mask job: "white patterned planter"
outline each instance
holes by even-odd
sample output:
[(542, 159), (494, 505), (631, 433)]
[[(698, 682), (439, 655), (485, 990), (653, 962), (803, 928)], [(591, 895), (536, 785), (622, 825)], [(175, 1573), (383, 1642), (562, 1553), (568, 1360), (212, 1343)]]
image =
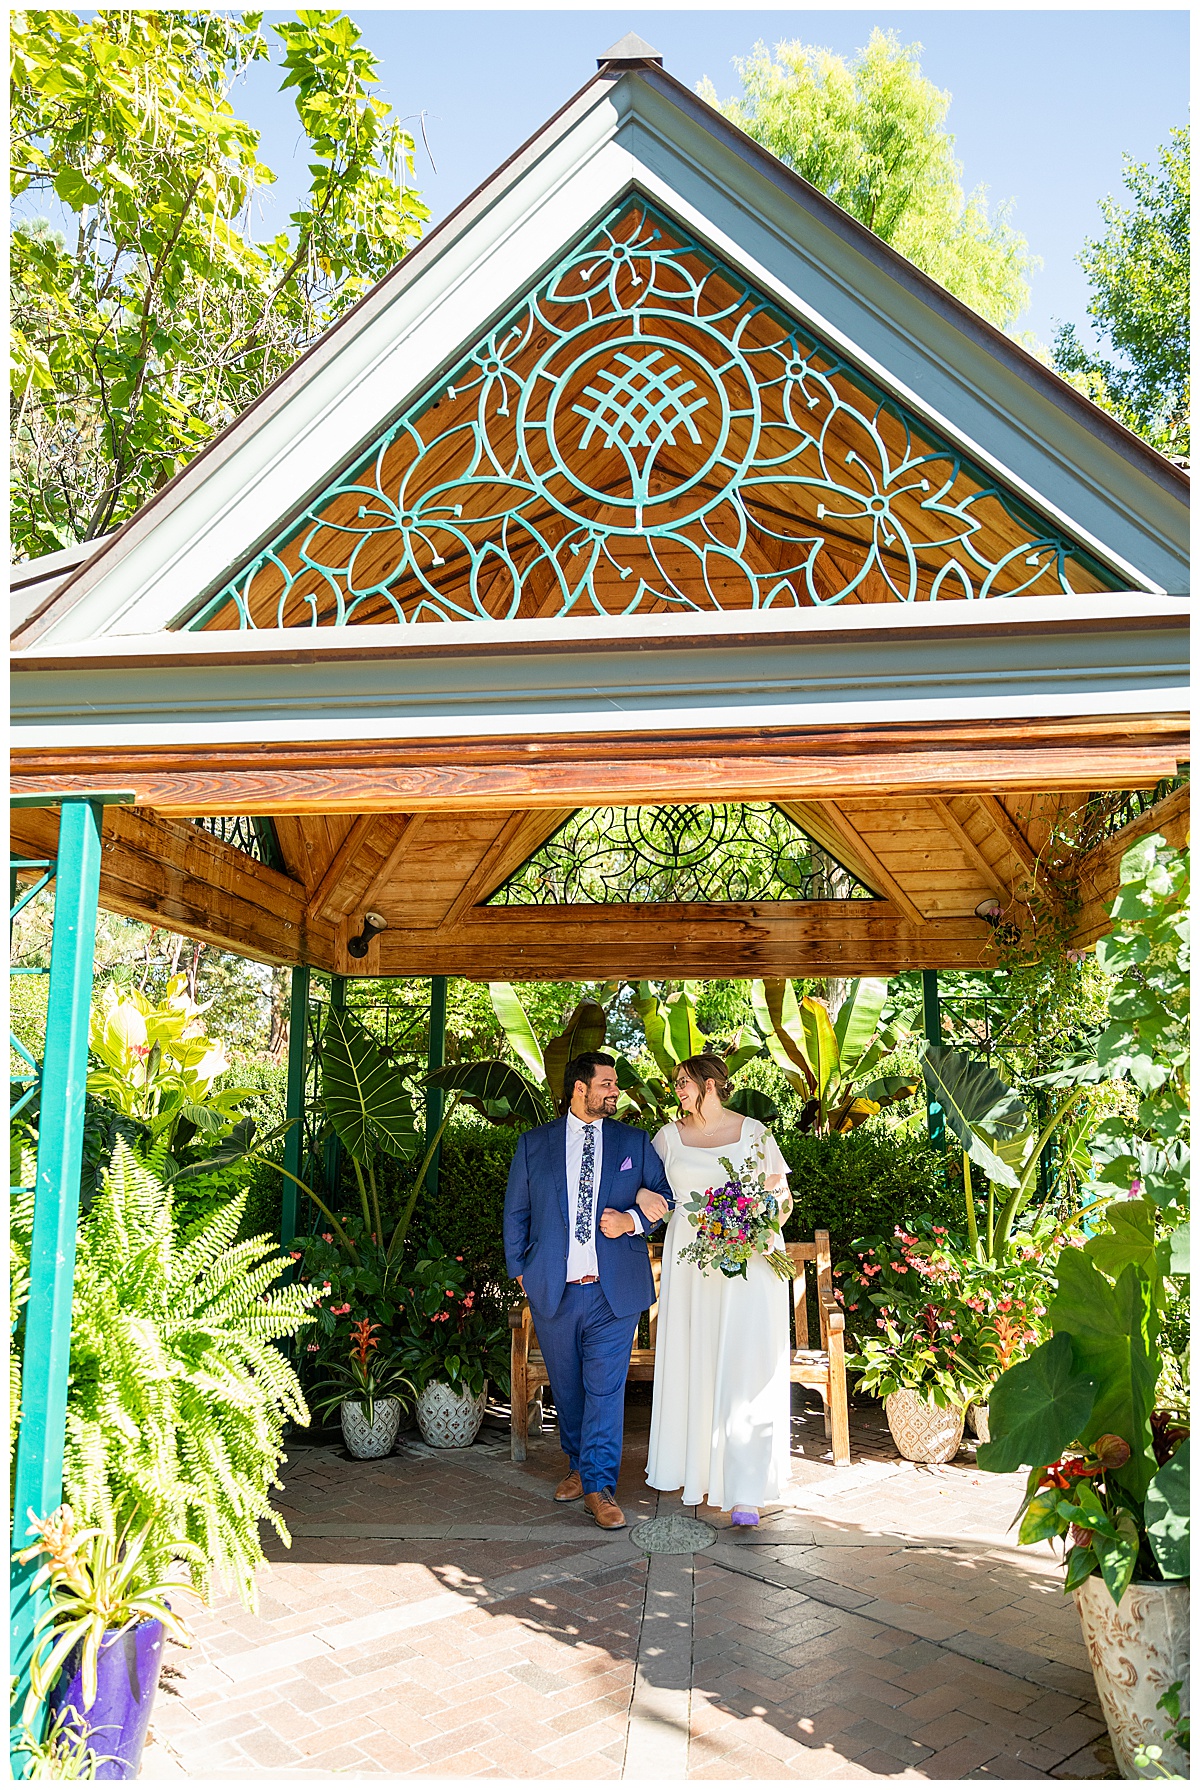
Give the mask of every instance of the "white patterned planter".
[(964, 1410), (953, 1407), (946, 1409), (930, 1404), (916, 1390), (905, 1388), (887, 1396), (885, 1410), (892, 1437), (903, 1458), (921, 1463), (942, 1464), (952, 1460), (961, 1443), (964, 1424)]
[(389, 1454), (394, 1446), (399, 1427), (402, 1405), (400, 1399), (389, 1398), (374, 1400), (374, 1422), (368, 1423), (363, 1405), (346, 1399), (339, 1410), (344, 1441), (351, 1455), (360, 1459), (380, 1458)]
[(990, 1441), (989, 1419), (989, 1405), (985, 1403), (971, 1403), (968, 1408), (967, 1416), (972, 1433), (979, 1442), (985, 1443)]
[(417, 1400), (416, 1413), (421, 1435), (429, 1446), (441, 1448), (466, 1448), (473, 1443), (481, 1426), (486, 1405), (487, 1382), (477, 1398), (468, 1391), (456, 1392), (444, 1382), (431, 1381)]
[(1189, 1776), (1188, 1757), (1166, 1739), (1168, 1717), (1155, 1705), (1175, 1681), (1182, 1681), (1181, 1710), (1187, 1714), (1190, 1661), (1190, 1588), (1187, 1582), (1131, 1584), (1117, 1606), (1100, 1576), (1093, 1573), (1074, 1593), (1095, 1680), (1121, 1777), (1131, 1779), (1141, 1776), (1132, 1763), (1136, 1747), (1154, 1744), (1162, 1749), (1162, 1763), (1175, 1777)]

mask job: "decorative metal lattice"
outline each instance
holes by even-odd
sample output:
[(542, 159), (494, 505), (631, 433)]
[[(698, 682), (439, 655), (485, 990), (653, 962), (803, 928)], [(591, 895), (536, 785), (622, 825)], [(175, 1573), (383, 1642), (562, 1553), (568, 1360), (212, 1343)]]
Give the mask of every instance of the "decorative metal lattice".
[(192, 627), (243, 628), (717, 610), (1066, 593), (1113, 588), (1119, 581), (1054, 526), (641, 198), (626, 200), (464, 357), (444, 384), (403, 411), (360, 461), (297, 517), (189, 621)]
[(772, 803), (752, 804), (649, 806), (578, 811), (489, 898), (487, 905), (767, 902), (810, 900), (875, 899), (865, 887)]
[(207, 816), (194, 818), (193, 824), (209, 832), (218, 839), (273, 869), (283, 869), (283, 863), (272, 821), (268, 817), (232, 816)]

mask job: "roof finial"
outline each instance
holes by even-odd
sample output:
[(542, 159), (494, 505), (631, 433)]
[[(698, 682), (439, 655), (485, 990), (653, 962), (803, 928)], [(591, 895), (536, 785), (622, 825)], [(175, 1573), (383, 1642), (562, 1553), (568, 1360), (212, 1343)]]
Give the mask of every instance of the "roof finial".
[(663, 57), (635, 32), (631, 30), (597, 59), (597, 66), (599, 70), (630, 68), (642, 66), (663, 67)]

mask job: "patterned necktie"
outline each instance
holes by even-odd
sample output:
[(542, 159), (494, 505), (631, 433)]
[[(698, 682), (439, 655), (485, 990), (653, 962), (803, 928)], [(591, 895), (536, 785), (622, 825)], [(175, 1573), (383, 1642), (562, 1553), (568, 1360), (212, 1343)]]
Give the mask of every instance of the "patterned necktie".
[(588, 1123), (583, 1129), (583, 1142), (575, 1230), (576, 1239), (585, 1245), (590, 1239), (592, 1234), (593, 1183), (595, 1154), (594, 1126)]

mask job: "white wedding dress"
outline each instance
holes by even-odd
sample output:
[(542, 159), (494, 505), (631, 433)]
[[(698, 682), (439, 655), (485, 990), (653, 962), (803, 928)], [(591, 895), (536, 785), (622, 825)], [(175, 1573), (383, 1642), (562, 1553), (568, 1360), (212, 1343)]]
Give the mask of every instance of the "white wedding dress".
[(706, 1497), (711, 1507), (727, 1510), (736, 1505), (759, 1507), (780, 1499), (790, 1477), (789, 1287), (756, 1255), (748, 1262), (746, 1280), (701, 1271), (694, 1262), (678, 1260), (680, 1251), (697, 1236), (682, 1203), (726, 1179), (720, 1158), (726, 1157), (738, 1170), (761, 1149), (764, 1175), (789, 1172), (775, 1139), (759, 1121), (744, 1117), (739, 1141), (707, 1149), (684, 1143), (674, 1122), (667, 1125), (653, 1139), (678, 1203), (667, 1224), (663, 1253), (647, 1478), (649, 1485), (663, 1491), (683, 1490), (683, 1504), (696, 1505)]

